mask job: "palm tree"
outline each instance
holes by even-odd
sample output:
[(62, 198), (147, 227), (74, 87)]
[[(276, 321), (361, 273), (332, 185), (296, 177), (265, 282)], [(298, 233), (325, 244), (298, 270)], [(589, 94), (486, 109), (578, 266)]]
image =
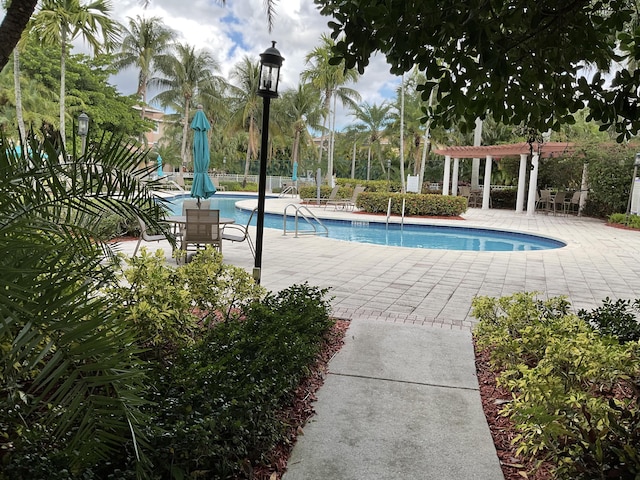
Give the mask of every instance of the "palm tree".
[[(20, 79), (20, 94), (16, 93), (15, 72), (13, 72), (14, 79), (10, 80), (11, 72), (8, 68), (0, 72), (0, 89), (4, 94), (0, 99), (0, 103), (6, 103), (10, 106), (15, 99), (15, 109), (9, 108), (1, 108), (0, 123), (7, 132), (12, 131), (15, 124), (23, 124), (28, 123), (34, 130), (41, 130), (44, 124), (52, 125), (56, 123), (56, 116), (51, 114), (57, 107), (57, 95), (36, 79), (28, 76)], [(23, 140), (27, 138), (21, 131), (20, 135)], [(20, 120), (19, 116), (21, 111), (24, 118)], [(18, 108), (18, 102), (25, 108)]]
[(43, 0), (41, 9), (34, 18), (34, 29), (38, 34), (43, 44), (60, 45), (61, 49), (60, 64), (61, 68), (60, 87), (60, 126), (61, 140), (65, 143), (65, 105), (66, 83), (66, 60), (69, 47), (69, 43), (80, 36), (89, 43), (94, 52), (109, 51), (118, 37), (120, 26), (109, 17), (111, 10), (111, 5), (108, 0), (94, 0), (89, 4), (81, 4), (79, 0)]
[(282, 101), (278, 102), (276, 112), (276, 118), (281, 119), (287, 128), (285, 130), (287, 137), (290, 131), (293, 133), (293, 140), (291, 166), (295, 163), (299, 163), (299, 154), (301, 142), (313, 143), (309, 131), (318, 129), (320, 120), (323, 116), (319, 98), (311, 85), (307, 84), (299, 84), (297, 89), (292, 89), (284, 92), (282, 96)]
[[(328, 165), (327, 176), (331, 176), (333, 172), (333, 132), (335, 128), (336, 100), (339, 99), (343, 105), (352, 108), (361, 98), (358, 92), (343, 86), (350, 82), (356, 82), (359, 76), (354, 69), (345, 70), (343, 62), (336, 65), (329, 64), (333, 55), (332, 50), (336, 42), (324, 33), (321, 38), (321, 46), (317, 47), (306, 56), (306, 63), (311, 65), (300, 74), (303, 81), (309, 81), (320, 93), (322, 98), (324, 114), (322, 129), (323, 139), (327, 128), (327, 121), (331, 118), (334, 124), (330, 126), (330, 138), (328, 148)], [(321, 141), (318, 161), (321, 165), (324, 140)]]
[(156, 57), (157, 70), (164, 76), (152, 78), (149, 82), (149, 86), (157, 86), (165, 90), (155, 96), (152, 102), (158, 102), (164, 109), (169, 107), (182, 114), (182, 129), (181, 156), (184, 168), (187, 163), (188, 155), (187, 142), (189, 131), (190, 112), (193, 104), (203, 103), (207, 100), (219, 96), (223, 90), (224, 80), (214, 75), (213, 71), (219, 71), (219, 64), (207, 50), (196, 51), (194, 47), (186, 44), (178, 43), (173, 48), (176, 53), (169, 53)]
[(23, 31), (25, 30), (37, 4), (37, 0), (22, 0), (8, 2), (7, 10), (4, 18), (0, 26), (0, 71), (4, 68), (8, 61), (12, 52), (22, 36)]
[[(404, 78), (403, 83), (397, 90), (400, 97), (404, 92), (404, 105), (398, 102), (394, 103), (394, 111), (390, 113), (394, 121), (390, 124), (390, 128), (395, 135), (400, 130), (400, 126), (404, 125), (404, 135), (402, 136), (404, 143), (401, 147), (401, 151), (407, 151), (408, 162), (406, 166), (409, 168), (413, 175), (418, 175), (420, 167), (420, 155), (421, 151), (420, 147), (424, 138), (426, 129), (424, 124), (420, 120), (423, 115), (424, 102), (422, 101), (420, 93), (416, 89), (419, 81), (424, 81), (424, 75), (420, 74), (417, 70), (413, 70), (408, 78)], [(403, 163), (401, 163), (401, 179), (404, 179), (403, 168)], [(401, 159), (405, 156), (401, 154)], [(405, 112), (402, 118), (402, 112)]]
[[(387, 172), (382, 158), (380, 141), (382, 137), (382, 133), (392, 120), (390, 113), (391, 105), (384, 103), (380, 105), (365, 103), (354, 107), (351, 115), (361, 122), (360, 126), (368, 132), (369, 139), (368, 154), (369, 162), (373, 153), (377, 153), (378, 158), (383, 173)], [(367, 175), (367, 180), (369, 180), (370, 174), (368, 168)]]
[(129, 18), (129, 27), (124, 27), (124, 36), (119, 54), (116, 56), (113, 66), (119, 71), (135, 65), (139, 69), (138, 80), (138, 86), (136, 94), (141, 100), (141, 115), (144, 119), (147, 103), (147, 90), (149, 81), (155, 69), (155, 62), (157, 57), (166, 53), (171, 43), (175, 38), (175, 32), (164, 25), (159, 17), (144, 18), (137, 15), (136, 19)]
[(260, 63), (245, 56), (234, 68), (231, 72), (231, 77), (237, 81), (237, 85), (230, 85), (231, 116), (230, 125), (248, 133), (244, 172), (243, 185), (246, 185), (251, 159), (256, 159), (258, 154), (259, 139), (259, 121), (262, 110), (262, 102), (258, 94)]
[(117, 270), (108, 259), (116, 259), (109, 245), (102, 243), (96, 233), (105, 216), (113, 213), (132, 217), (138, 215), (155, 228), (167, 231), (159, 221), (160, 209), (147, 188), (139, 179), (138, 165), (145, 153), (111, 139), (94, 146), (91, 157), (68, 157), (64, 148), (56, 149), (51, 141), (39, 142), (31, 135), (23, 145), (23, 152), (28, 144), (30, 155), (18, 155), (5, 138), (0, 136), (0, 223), (0, 270), (2, 274), (0, 294), (0, 342), (3, 346), (1, 370), (5, 398), (21, 403), (20, 398), (29, 399), (19, 410), (4, 408), (3, 424), (9, 440), (22, 438), (25, 425), (38, 427), (43, 443), (62, 445), (75, 464), (70, 469), (105, 458), (125, 442), (131, 442), (138, 456), (144, 417), (139, 410), (144, 403), (144, 371), (138, 358), (131, 328), (122, 319), (122, 306), (109, 302), (101, 292), (104, 287), (118, 284)]

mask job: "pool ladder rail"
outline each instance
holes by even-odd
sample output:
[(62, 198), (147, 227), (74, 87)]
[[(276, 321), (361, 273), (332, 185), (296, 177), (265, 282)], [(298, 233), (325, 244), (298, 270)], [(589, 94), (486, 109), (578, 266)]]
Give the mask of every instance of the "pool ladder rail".
[[(306, 206), (292, 203), (286, 206), (283, 213), (283, 235), (287, 235), (287, 212), (290, 206), (295, 210), (294, 219), (294, 236), (297, 237), (301, 235), (323, 235), (328, 236), (328, 230), (324, 223)], [(299, 220), (302, 219), (311, 229), (299, 230)], [(321, 231), (318, 230), (319, 227)]]
[[(386, 222), (386, 228), (388, 229), (390, 217), (391, 217), (391, 208), (392, 200), (390, 197), (388, 200), (388, 204)], [(401, 220), (401, 230), (403, 230), (405, 213), (405, 203), (406, 199), (404, 198), (402, 199)]]

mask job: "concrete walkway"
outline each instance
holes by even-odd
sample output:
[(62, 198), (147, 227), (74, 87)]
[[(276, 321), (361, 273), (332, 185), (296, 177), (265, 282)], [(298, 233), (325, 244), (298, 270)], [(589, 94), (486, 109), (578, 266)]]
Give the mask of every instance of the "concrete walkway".
[[(410, 220), (414, 223), (454, 225), (514, 230), (550, 236), (565, 241), (568, 246), (555, 250), (520, 252), (472, 252), (418, 249), (361, 244), (310, 236), (295, 238), (273, 229), (265, 229), (261, 283), (273, 292), (303, 282), (330, 289), (334, 316), (351, 320), (344, 347), (330, 363), (330, 371), (314, 405), (317, 412), (297, 441), (285, 480), (340, 479), (502, 479), (500, 467), (480, 404), (470, 332), (475, 321), (471, 314), (471, 301), (475, 295), (501, 296), (522, 291), (538, 291), (542, 298), (565, 294), (575, 309), (598, 307), (604, 298), (640, 298), (640, 232), (612, 228), (594, 219), (537, 214), (531, 217), (509, 211), (470, 209), (461, 220)], [(224, 261), (251, 270), (254, 262), (246, 244), (223, 244)], [(318, 214), (345, 219), (381, 221), (381, 217), (317, 209)], [(267, 200), (267, 212), (280, 213), (293, 199)], [(136, 242), (126, 242), (121, 250), (132, 252)], [(170, 259), (168, 243), (161, 244)], [(156, 243), (147, 245), (155, 251)]]

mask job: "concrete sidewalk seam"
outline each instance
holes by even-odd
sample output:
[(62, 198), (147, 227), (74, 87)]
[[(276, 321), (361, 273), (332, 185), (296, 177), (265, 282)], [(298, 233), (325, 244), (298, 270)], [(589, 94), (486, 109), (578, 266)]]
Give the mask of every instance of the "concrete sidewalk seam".
[(404, 380), (399, 380), (387, 378), (379, 377), (375, 377), (363, 375), (350, 374), (335, 372), (328, 372), (328, 375), (331, 375), (343, 377), (347, 377), (363, 379), (376, 380), (387, 382), (414, 385), (425, 386), (449, 389), (458, 390), (479, 391), (479, 387), (477, 388), (439, 384)]

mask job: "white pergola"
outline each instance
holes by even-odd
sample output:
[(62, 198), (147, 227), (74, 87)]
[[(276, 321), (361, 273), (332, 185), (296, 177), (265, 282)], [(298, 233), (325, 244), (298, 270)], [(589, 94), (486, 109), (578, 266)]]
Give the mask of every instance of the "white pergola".
[[(458, 176), (460, 160), (478, 158), (485, 158), (485, 169), (482, 202), (482, 209), (489, 209), (490, 183), (493, 159), (497, 161), (505, 157), (520, 157), (517, 195), (515, 212), (522, 213), (524, 209), (525, 191), (527, 169), (527, 157), (532, 154), (532, 166), (529, 179), (529, 188), (527, 193), (526, 210), (528, 216), (534, 215), (536, 198), (538, 169), (540, 158), (547, 158), (573, 152), (574, 144), (565, 142), (547, 142), (539, 145), (535, 145), (532, 153), (530, 143), (522, 142), (523, 143), (488, 146), (455, 146), (435, 148), (434, 153), (445, 156), (445, 160), (442, 195), (448, 195), (451, 188), (451, 196), (457, 196), (458, 182)], [(453, 157), (453, 175), (451, 175), (451, 161)]]

